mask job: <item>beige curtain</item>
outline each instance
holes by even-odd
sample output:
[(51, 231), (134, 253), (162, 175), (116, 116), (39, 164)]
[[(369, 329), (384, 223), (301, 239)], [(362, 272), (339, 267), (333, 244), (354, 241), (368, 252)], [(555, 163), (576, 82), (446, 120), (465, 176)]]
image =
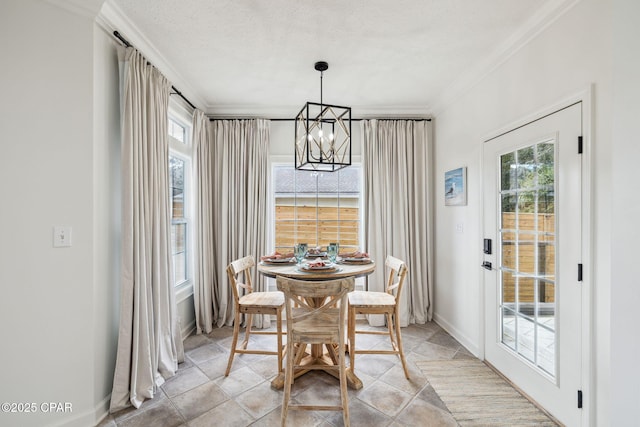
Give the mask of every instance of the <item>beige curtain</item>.
[(214, 254), (215, 245), (214, 236), (214, 208), (219, 206), (214, 184), (214, 176), (215, 164), (214, 149), (211, 139), (209, 119), (200, 111), (196, 110), (193, 117), (192, 129), (193, 155), (193, 171), (195, 179), (195, 197), (196, 202), (195, 217), (195, 260), (194, 283), (194, 298), (196, 318), (196, 334), (211, 332), (214, 321), (214, 315), (213, 296), (215, 292), (214, 285), (216, 272)]
[[(432, 234), (430, 209), (431, 197), (431, 186), (429, 177), (431, 173), (431, 162), (429, 132), (429, 122), (405, 120), (367, 120), (361, 122), (362, 137), (364, 212), (365, 247), (378, 262), (379, 267), (368, 279), (368, 290), (383, 292), (386, 278), (383, 263), (387, 255), (392, 255), (406, 261), (409, 270), (401, 300), (400, 322), (403, 327), (411, 323), (424, 323), (431, 320), (433, 312), (432, 269)], [(384, 319), (377, 317), (369, 319), (372, 324), (381, 325)]]
[(145, 399), (152, 399), (165, 380), (174, 375), (184, 356), (177, 320), (173, 286), (170, 243), (171, 227), (168, 166), (168, 108), (170, 83), (135, 50), (129, 47), (125, 52), (123, 80), (122, 111), (122, 160), (123, 182), (121, 309), (117, 355), (110, 409), (112, 413), (130, 405), (138, 408)]
[[(202, 212), (202, 218), (197, 221), (201, 228), (195, 233), (208, 235), (198, 237), (207, 243), (202, 246), (203, 252), (197, 254), (200, 274), (195, 283), (196, 316), (199, 331), (210, 332), (214, 323), (218, 326), (231, 325), (233, 320), (233, 298), (225, 269), (231, 261), (252, 254), (256, 259), (269, 251), (266, 245), (269, 226), (269, 194), (270, 180), (269, 157), (269, 120), (252, 120), (216, 120), (211, 122), (209, 142), (195, 153), (195, 163), (199, 169), (196, 175), (199, 190), (197, 196), (198, 212)], [(253, 283), (257, 291), (265, 290), (265, 280), (254, 270)], [(254, 316), (254, 325), (259, 328), (269, 326), (269, 316)], [(208, 190), (204, 187), (210, 182), (212, 187)], [(207, 231), (208, 224), (212, 225), (212, 231)]]

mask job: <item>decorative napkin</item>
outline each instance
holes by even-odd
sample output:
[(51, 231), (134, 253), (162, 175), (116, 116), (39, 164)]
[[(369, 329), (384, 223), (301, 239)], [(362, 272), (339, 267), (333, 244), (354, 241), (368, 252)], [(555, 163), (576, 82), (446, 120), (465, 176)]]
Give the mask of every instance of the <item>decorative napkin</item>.
[(294, 256), (293, 252), (286, 253), (282, 254), (276, 251), (275, 252), (269, 255), (265, 256), (261, 256), (261, 261), (265, 261), (283, 259), (289, 259), (294, 257)]
[(315, 268), (322, 267), (330, 265), (331, 264), (327, 262), (322, 260), (317, 260), (315, 261), (311, 261), (307, 263), (307, 266), (310, 268)]
[(357, 259), (363, 258), (361, 259), (369, 258), (369, 253), (365, 252), (357, 251), (353, 252), (340, 254), (342, 258), (359, 258)]

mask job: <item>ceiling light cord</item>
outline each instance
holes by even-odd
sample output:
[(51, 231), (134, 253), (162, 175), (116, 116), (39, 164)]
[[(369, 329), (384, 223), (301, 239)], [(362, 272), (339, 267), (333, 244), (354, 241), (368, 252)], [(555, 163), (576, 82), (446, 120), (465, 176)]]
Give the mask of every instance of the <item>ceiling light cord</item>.
[(323, 106), (323, 75), (324, 71), (321, 71), (320, 74), (320, 98), (321, 110)]

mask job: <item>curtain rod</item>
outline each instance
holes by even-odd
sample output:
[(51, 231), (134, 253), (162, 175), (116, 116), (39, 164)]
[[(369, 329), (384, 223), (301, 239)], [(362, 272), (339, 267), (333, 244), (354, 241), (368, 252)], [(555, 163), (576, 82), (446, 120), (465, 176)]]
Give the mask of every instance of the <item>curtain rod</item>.
[[(396, 120), (419, 121), (432, 121), (432, 118), (409, 118), (396, 117), (392, 118), (355, 118), (350, 120), (356, 122), (366, 120)], [(257, 119), (258, 117), (245, 118), (235, 117), (231, 117), (227, 118), (223, 117), (209, 117), (210, 121), (219, 120), (244, 120)], [(294, 121), (297, 119), (287, 118), (274, 118), (270, 119), (265, 119), (272, 121)]]
[[(197, 109), (195, 105), (188, 100), (176, 87), (172, 85), (171, 88), (174, 92), (170, 94), (174, 94), (177, 95), (183, 99), (187, 104), (191, 106), (194, 110)], [(114, 31), (113, 34), (116, 38), (122, 42), (126, 47), (133, 47), (133, 45), (124, 38), (118, 31)]]

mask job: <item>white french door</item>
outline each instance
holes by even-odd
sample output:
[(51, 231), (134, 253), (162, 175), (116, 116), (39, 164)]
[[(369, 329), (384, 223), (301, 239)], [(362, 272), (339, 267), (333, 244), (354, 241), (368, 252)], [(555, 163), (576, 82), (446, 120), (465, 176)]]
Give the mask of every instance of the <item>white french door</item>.
[(578, 402), (582, 371), (582, 286), (577, 275), (582, 263), (581, 247), (582, 185), (581, 155), (578, 151), (579, 138), (582, 134), (582, 104), (578, 103), (483, 143), (484, 229), (485, 245), (484, 265), (485, 301), (485, 359), (565, 425), (576, 426), (582, 424)]

